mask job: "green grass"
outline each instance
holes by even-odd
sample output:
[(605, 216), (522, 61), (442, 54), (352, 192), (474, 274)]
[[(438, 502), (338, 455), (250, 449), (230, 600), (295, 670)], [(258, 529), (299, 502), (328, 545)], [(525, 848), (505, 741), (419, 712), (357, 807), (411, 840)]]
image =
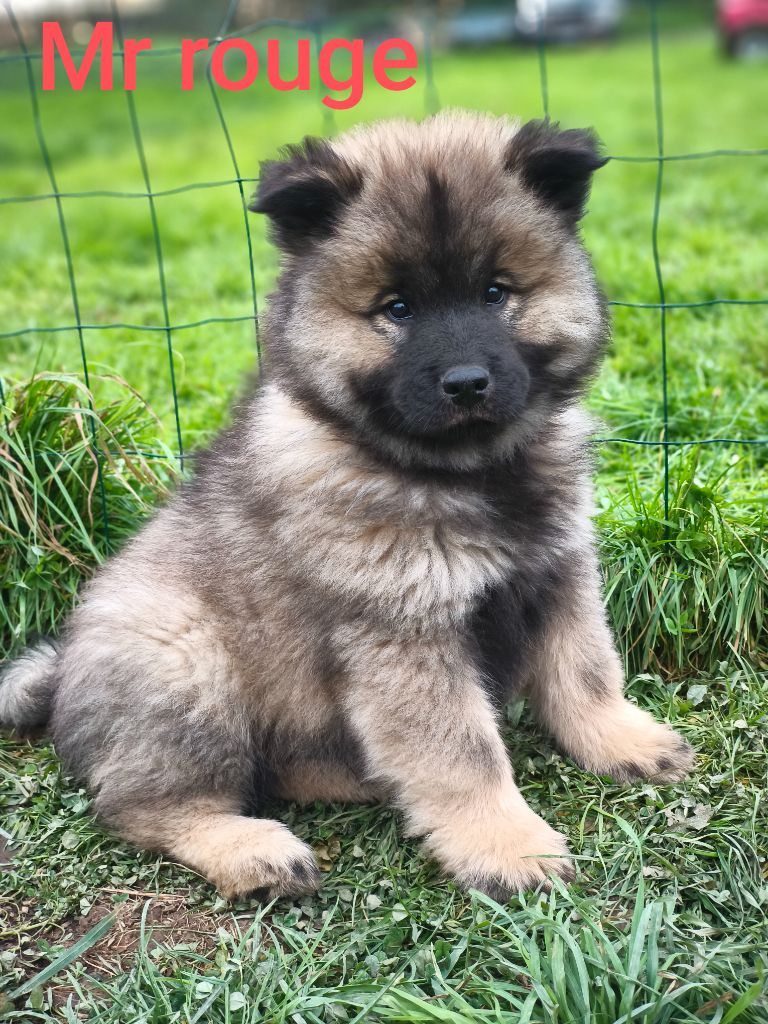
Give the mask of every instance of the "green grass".
[[(275, 813), (317, 848), (326, 875), (319, 895), (294, 903), (225, 905), (193, 873), (123, 846), (94, 825), (85, 794), (63, 777), (50, 745), (0, 740), (0, 846), (7, 836), (0, 938), (0, 1017), (23, 1021), (228, 1022), (440, 1021), (548, 1024), (767, 1021), (766, 729), (766, 446), (672, 448), (669, 519), (664, 521), (661, 449), (613, 442), (597, 446), (599, 523), (609, 609), (630, 674), (631, 698), (678, 726), (700, 753), (695, 775), (683, 785), (618, 787), (559, 758), (519, 707), (509, 708), (509, 750), (525, 796), (570, 838), (581, 871), (576, 885), (546, 898), (527, 894), (502, 907), (453, 889), (399, 832), (395, 815), (378, 809), (278, 806)], [(74, 331), (0, 337), (0, 373), (8, 399), (0, 429), (0, 649), (4, 654), (57, 624), (81, 580), (105, 555), (97, 474), (87, 444), (92, 428), (105, 455), (104, 483), (113, 543), (119, 544), (164, 491), (174, 462), (134, 453), (167, 454), (176, 448), (166, 335), (119, 326), (85, 332), (92, 393), (82, 387), (79, 343)], [(766, 157), (667, 163), (658, 245), (669, 302), (768, 297)], [(768, 306), (719, 306), (668, 312), (670, 437), (768, 437)], [(157, 198), (172, 323), (251, 315), (249, 268), (238, 189), (230, 184)], [(64, 198), (83, 321), (91, 325), (164, 323), (147, 198)], [(669, 32), (662, 39), (666, 152), (766, 146), (763, 68), (720, 62), (712, 35)], [(566, 124), (595, 124), (612, 154), (653, 155), (656, 144), (648, 39), (632, 35), (615, 46), (553, 50), (548, 61), (551, 112)], [(232, 165), (207, 87), (181, 94), (175, 58), (151, 57), (141, 64), (136, 103), (154, 189), (232, 178)], [(42, 120), (61, 191), (144, 191), (124, 94), (41, 95)], [(0, 205), (0, 331), (72, 325), (73, 313), (55, 206), (43, 201)], [(653, 303), (658, 296), (650, 243), (656, 165), (615, 161), (598, 178), (584, 234), (609, 299)], [(662, 432), (659, 311), (615, 306), (613, 349), (590, 399), (603, 435), (655, 442)], [(247, 321), (179, 329), (171, 334), (185, 449), (199, 445), (220, 425), (255, 358), (254, 326)], [(441, 103), (540, 116), (541, 100), (535, 51), (437, 54), (434, 69)], [(257, 89), (221, 97), (242, 175), (250, 177), (279, 144), (324, 129), (318, 100)], [(0, 197), (50, 192), (33, 130), (23, 64), (0, 64)], [(426, 96), (420, 88), (388, 95), (369, 86), (360, 108), (337, 117), (338, 126), (383, 115), (422, 113)], [(277, 269), (261, 223), (252, 219), (255, 283), (262, 302)]]
[[(144, 453), (157, 443), (158, 423), (144, 402), (119, 379), (107, 380), (117, 397), (98, 411), (91, 409), (91, 394), (76, 376), (42, 372), (6, 395), (6, 420), (0, 424), (0, 559), (3, 601), (0, 611), (4, 656), (32, 637), (54, 634), (62, 613), (75, 601), (78, 587), (109, 551), (135, 532), (137, 524), (165, 494), (173, 461), (149, 458)], [(99, 453), (101, 466), (93, 454), (94, 443)]]

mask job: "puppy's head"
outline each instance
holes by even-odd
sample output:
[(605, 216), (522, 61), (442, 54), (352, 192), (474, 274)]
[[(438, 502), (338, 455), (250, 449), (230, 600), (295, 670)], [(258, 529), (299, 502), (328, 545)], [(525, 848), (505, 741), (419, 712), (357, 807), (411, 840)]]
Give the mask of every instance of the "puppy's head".
[(595, 366), (607, 334), (604, 306), (577, 232), (594, 171), (605, 162), (590, 131), (563, 131), (546, 122), (517, 123), (478, 115), (445, 112), (422, 123), (390, 121), (354, 131), (334, 141), (309, 140), (286, 151), (283, 160), (265, 164), (252, 209), (270, 216), (274, 238), (284, 255), (284, 268), (266, 325), (270, 371), (297, 400), (404, 463), (471, 468), (495, 458), (531, 438), (556, 411), (579, 394)]

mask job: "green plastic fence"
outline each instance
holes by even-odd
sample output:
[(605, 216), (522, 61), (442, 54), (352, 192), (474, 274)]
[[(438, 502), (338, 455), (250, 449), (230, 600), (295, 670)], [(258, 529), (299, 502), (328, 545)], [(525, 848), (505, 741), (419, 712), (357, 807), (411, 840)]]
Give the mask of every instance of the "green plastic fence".
[[(178, 398), (174, 366), (173, 337), (176, 332), (213, 323), (254, 321), (257, 355), (259, 351), (258, 303), (246, 191), (257, 179), (243, 177), (208, 61), (207, 81), (232, 164), (233, 176), (226, 180), (201, 182), (155, 192), (145, 157), (141, 129), (132, 92), (126, 92), (130, 121), (145, 188), (141, 193), (103, 190), (61, 193), (41, 121), (34, 64), (41, 59), (41, 53), (28, 50), (10, 0), (3, 0), (21, 52), (0, 56), (0, 63), (20, 60), (25, 63), (34, 125), (40, 152), (50, 184), (50, 193), (0, 198), (0, 204), (53, 200), (56, 204), (62, 244), (68, 272), (74, 323), (51, 327), (32, 327), (0, 332), (0, 338), (75, 330), (78, 338), (84, 381), (91, 389), (86, 338), (87, 332), (124, 328), (139, 331), (163, 332), (166, 340), (175, 423), (177, 450), (174, 454), (183, 469), (185, 455), (182, 430), (183, 411)], [(214, 316), (188, 323), (170, 322), (162, 242), (155, 205), (156, 197), (221, 186), (236, 186), (241, 197), (249, 263), (251, 314), (240, 316)], [(73, 198), (146, 198), (152, 227), (163, 316), (162, 324), (88, 324), (81, 317), (77, 283), (62, 199)], [(671, 161), (706, 160), (733, 157), (768, 157), (768, 149), (723, 149), (667, 155), (664, 143), (663, 99), (658, 13), (662, 0), (648, 0), (656, 133), (656, 153), (645, 156), (610, 155), (615, 161), (656, 163), (657, 168), (653, 210), (651, 242), (659, 301), (642, 303), (610, 300), (609, 305), (659, 310), (659, 349), (661, 386), (662, 432), (658, 440), (642, 440), (620, 437), (599, 438), (599, 442), (654, 446), (663, 449), (664, 520), (669, 520), (670, 448), (691, 445), (766, 445), (768, 438), (738, 438), (730, 437), (676, 438), (670, 437), (667, 353), (667, 310), (722, 305), (768, 305), (768, 299), (714, 298), (696, 302), (667, 302), (659, 248), (659, 234), (665, 165)], [(250, 35), (268, 28), (285, 27), (308, 29), (320, 45), (321, 29), (317, 22), (300, 24), (280, 19), (264, 19), (233, 32), (231, 28), (240, 0), (230, 0), (223, 22), (212, 42)], [(431, 22), (424, 23), (425, 113), (432, 113), (440, 107), (433, 71), (431, 48)], [(104, 542), (110, 548), (109, 519), (103, 480), (102, 454), (97, 443), (95, 422), (91, 419), (93, 452), (98, 468)], [(538, 47), (542, 113), (550, 117), (546, 43), (541, 32)], [(121, 47), (123, 38), (117, 1), (112, 0), (112, 18)], [(324, 106), (324, 130), (329, 134), (334, 128), (333, 114)], [(150, 51), (147, 56), (180, 53), (180, 48), (163, 48)], [(0, 379), (0, 403), (5, 402)], [(163, 452), (145, 454), (166, 457)]]

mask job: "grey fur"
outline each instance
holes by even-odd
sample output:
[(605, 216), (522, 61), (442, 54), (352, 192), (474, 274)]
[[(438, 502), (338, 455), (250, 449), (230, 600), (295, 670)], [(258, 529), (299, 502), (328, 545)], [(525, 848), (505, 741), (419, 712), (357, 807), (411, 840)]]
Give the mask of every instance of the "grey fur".
[(0, 723), (12, 726), (19, 733), (33, 732), (47, 724), (56, 683), (56, 662), (57, 650), (51, 641), (42, 641), (35, 647), (31, 648), (0, 671)]

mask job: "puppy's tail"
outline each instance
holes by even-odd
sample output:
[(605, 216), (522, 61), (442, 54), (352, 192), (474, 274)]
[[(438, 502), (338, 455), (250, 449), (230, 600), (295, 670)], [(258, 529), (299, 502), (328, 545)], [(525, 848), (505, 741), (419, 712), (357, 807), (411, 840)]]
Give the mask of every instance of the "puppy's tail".
[(0, 725), (11, 728), (20, 733), (25, 733), (45, 726), (49, 719), (56, 683), (56, 672), (57, 650), (50, 641), (43, 641), (0, 669)]

